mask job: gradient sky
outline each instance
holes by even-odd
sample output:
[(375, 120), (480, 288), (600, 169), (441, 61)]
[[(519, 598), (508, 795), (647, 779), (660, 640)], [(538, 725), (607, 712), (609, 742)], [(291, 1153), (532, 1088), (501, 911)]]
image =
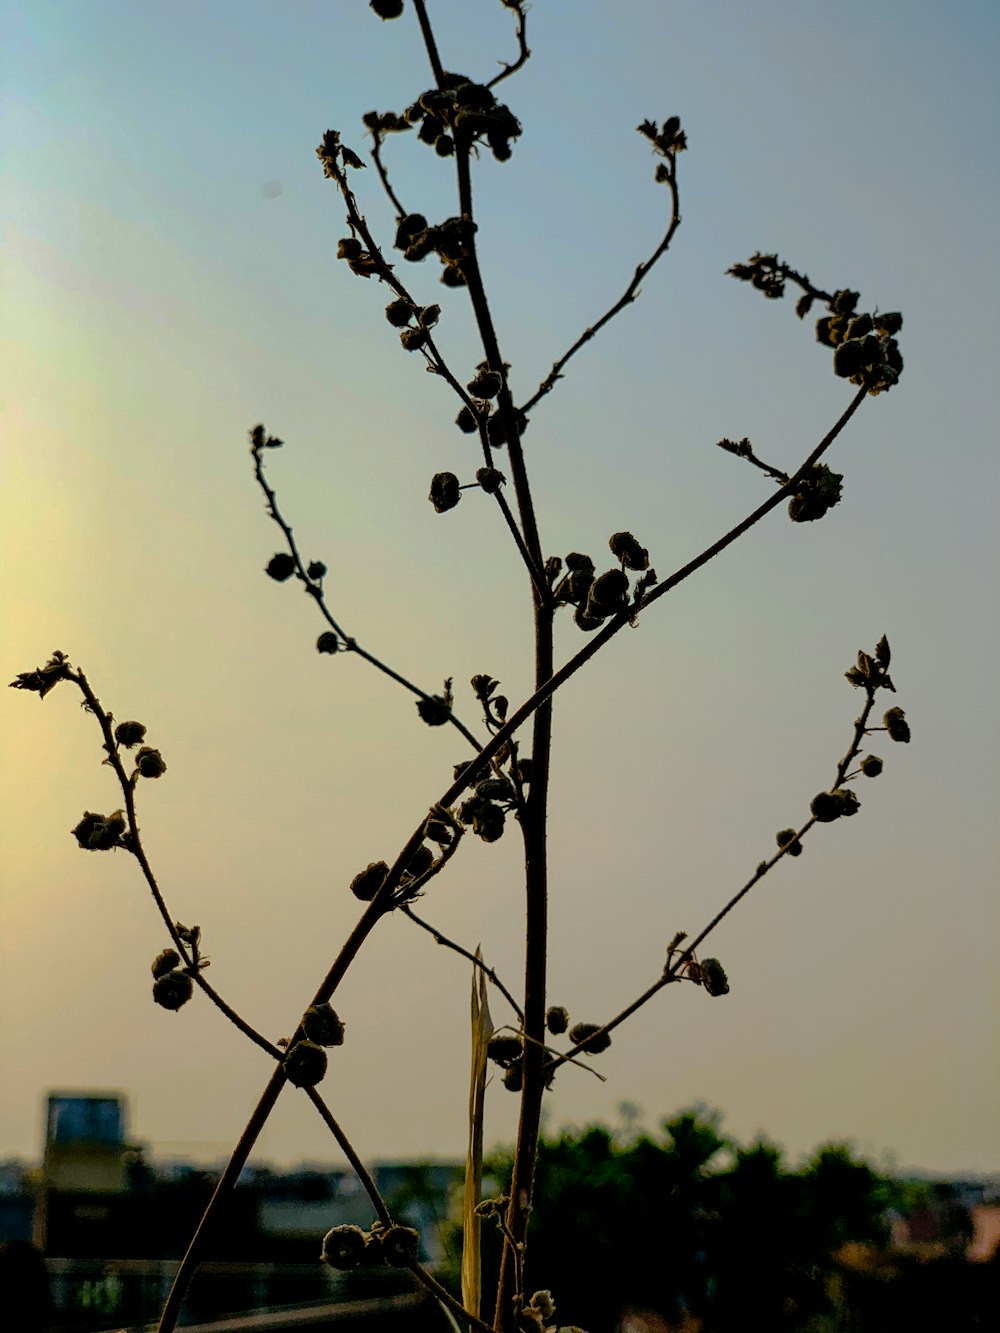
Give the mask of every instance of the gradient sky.
[[(526, 445), (546, 552), (603, 552), (610, 532), (631, 528), (665, 576), (757, 505), (771, 483), (712, 446), (747, 434), (768, 462), (794, 469), (851, 396), (788, 301), (768, 303), (724, 272), (755, 249), (776, 250), (823, 286), (860, 288), (863, 306), (904, 311), (902, 384), (864, 406), (827, 460), (845, 476), (843, 503), (820, 523), (792, 526), (781, 510), (618, 638), (557, 699), (553, 788), (551, 998), (580, 1019), (606, 1019), (657, 976), (671, 934), (698, 930), (830, 781), (860, 704), (842, 672), (885, 631), (913, 744), (872, 740), (886, 772), (859, 785), (860, 817), (813, 832), (800, 859), (783, 861), (712, 939), (733, 990), (718, 1002), (691, 986), (664, 992), (621, 1030), (593, 1076), (564, 1069), (549, 1099), (549, 1124), (615, 1119), (626, 1100), (650, 1123), (698, 1099), (719, 1107), (738, 1137), (764, 1132), (795, 1156), (842, 1137), (886, 1163), (951, 1172), (1000, 1169), (996, 692), (997, 12), (994, 4), (874, 3), (538, 0), (530, 14), (531, 62), (505, 92), (525, 131), (506, 166), (484, 158), (475, 172), (483, 264), (517, 398), (526, 397), (564, 347), (611, 303), (662, 232), (667, 201), (637, 122), (681, 114), (691, 146), (680, 162), (683, 228), (636, 304), (573, 362), (557, 391), (533, 413)], [(10, 2), (2, 19), (4, 287), (3, 681), (65, 649), (116, 717), (143, 720), (170, 768), (140, 793), (144, 842), (176, 918), (202, 924), (214, 984), (273, 1039), (289, 1031), (358, 911), (348, 882), (371, 858), (391, 859), (465, 753), (457, 733), (420, 724), (411, 698), (357, 659), (314, 652), (321, 625), (310, 602), (261, 573), (278, 544), (252, 480), (245, 433), (258, 420), (287, 441), (268, 472), (306, 556), (327, 562), (330, 605), (357, 639), (431, 691), (454, 675), (460, 715), (476, 724), (468, 676), (488, 670), (515, 702), (531, 687), (529, 591), (496, 510), (477, 493), (440, 518), (425, 499), (431, 473), (480, 465), (444, 387), (401, 352), (381, 312), (388, 294), (334, 261), (344, 213), (313, 152), (329, 125), (362, 150), (361, 113), (404, 106), (430, 83), (413, 18), (381, 25), (362, 1)], [(42, 1093), (50, 1087), (128, 1090), (136, 1135), (156, 1150), (212, 1158), (228, 1151), (267, 1077), (267, 1062), (199, 998), (176, 1016), (151, 1004), (149, 962), (168, 941), (131, 859), (79, 851), (68, 832), (83, 812), (119, 804), (94, 724), (65, 686), (45, 699), (2, 691), (2, 1154), (39, 1151)], [(464, 1152), (470, 969), (400, 918), (380, 927), (338, 995), (348, 1034), (323, 1090), (362, 1154), (385, 1157)], [(518, 982), (521, 926), (517, 836), (488, 847), (471, 838), (423, 902), (424, 914)], [(514, 51), (509, 19), (496, 0), (433, 0), (444, 64), (484, 78)], [(437, 218), (454, 212), (452, 170), (410, 136), (390, 143), (392, 176), (409, 207)], [(285, 1094), (264, 1136), (260, 1156), (281, 1162), (337, 1156), (303, 1096)], [(442, 301), (441, 345), (463, 379), (479, 358), (461, 294), (444, 290), (432, 260), (405, 273), (422, 299)], [(487, 1140), (512, 1137), (517, 1100), (497, 1085), (488, 1100)], [(393, 220), (370, 170), (357, 186), (370, 223), (388, 240)], [(567, 618), (557, 634), (561, 659), (583, 641)]]

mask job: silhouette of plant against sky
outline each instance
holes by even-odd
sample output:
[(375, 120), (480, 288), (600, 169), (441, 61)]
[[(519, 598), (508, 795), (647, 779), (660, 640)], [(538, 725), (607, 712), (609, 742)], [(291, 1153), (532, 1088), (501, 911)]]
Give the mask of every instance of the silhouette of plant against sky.
[[(656, 533), (610, 532), (607, 553), (551, 552), (540, 527), (529, 473), (531, 416), (601, 329), (633, 302), (680, 227), (680, 164), (689, 142), (677, 114), (638, 124), (654, 159), (654, 181), (663, 186), (667, 220), (663, 237), (600, 317), (557, 357), (538, 386), (525, 388), (514, 348), (500, 344), (479, 262), (477, 234), (491, 224), (475, 210), (472, 171), (512, 170), (522, 126), (507, 99), (510, 79), (530, 57), (524, 0), (500, 0), (514, 22), (515, 56), (491, 78), (447, 70), (423, 0), (371, 0), (375, 16), (418, 23), (431, 75), (415, 79), (399, 110), (370, 111), (361, 118), (367, 137), (326, 129), (316, 154), (347, 215), (337, 251), (346, 275), (366, 281), (400, 351), (440, 382), (443, 419), (468, 439), (469, 461), (457, 472), (438, 470), (429, 479), (429, 501), (443, 517), (460, 502), (482, 504), (509, 532), (524, 570), (524, 597), (534, 622), (534, 687), (529, 697), (512, 701), (488, 670), (473, 676), (470, 687), (416, 683), (365, 645), (363, 627), (344, 623), (326, 593), (324, 562), (304, 559), (265, 467), (284, 442), (259, 424), (249, 431), (254, 476), (283, 541), (265, 567), (270, 579), (304, 589), (323, 624), (315, 645), (320, 654), (354, 653), (414, 696), (419, 725), (454, 727), (470, 750), (414, 819), (412, 835), (393, 857), (361, 867), (348, 887), (361, 904), (360, 915), (287, 1039), (273, 1044), (233, 1009), (208, 981), (200, 928), (181, 924), (171, 913), (140, 838), (136, 799), (168, 766), (139, 721), (114, 722), (82, 672), (61, 652), (12, 683), (43, 698), (63, 681), (76, 687), (100, 730), (104, 758), (120, 787), (120, 803), (108, 813), (85, 812), (72, 833), (83, 851), (121, 850), (138, 862), (170, 940), (152, 964), (154, 1002), (181, 1011), (199, 989), (271, 1062), (270, 1078), (189, 1247), (161, 1317), (161, 1333), (174, 1328), (195, 1268), (209, 1247), (215, 1212), (233, 1188), (278, 1097), (289, 1082), (306, 1092), (369, 1193), (374, 1216), (371, 1228), (335, 1227), (322, 1242), (322, 1258), (337, 1269), (379, 1263), (409, 1269), (464, 1326), (498, 1331), (558, 1329), (558, 1295), (525, 1287), (524, 1268), (542, 1107), (546, 1089), (564, 1064), (591, 1067), (624, 1020), (670, 984), (687, 982), (718, 998), (731, 989), (722, 961), (698, 952), (719, 923), (782, 858), (799, 856), (813, 827), (858, 814), (863, 784), (880, 774), (884, 760), (867, 749), (874, 733), (902, 743), (911, 736), (901, 707), (880, 708), (884, 692), (894, 693), (887, 637), (858, 655), (846, 674), (862, 703), (828, 787), (802, 802), (809, 812), (776, 833), (773, 847), (694, 936), (678, 929), (665, 942), (647, 986), (611, 1016), (577, 1022), (548, 996), (548, 802), (553, 695), (613, 638), (780, 505), (794, 524), (818, 521), (840, 501), (842, 479), (823, 459), (864, 400), (893, 388), (902, 373), (899, 313), (866, 309), (855, 290), (822, 288), (773, 254), (756, 253), (729, 272), (773, 301), (795, 288), (800, 321), (820, 310), (814, 333), (853, 392), (839, 418), (797, 464), (784, 467), (763, 461), (748, 438), (717, 444), (766, 474), (774, 486), (743, 520), (672, 572), (657, 573)], [(382, 920), (396, 911), (474, 964), (511, 1009), (508, 1024), (482, 1039), (500, 1084), (521, 1100), (517, 1135), (502, 1196), (479, 1202), (476, 1216), (497, 1225), (503, 1239), (497, 1288), (481, 1311), (472, 1278), (459, 1301), (418, 1262), (419, 1236), (394, 1218), (318, 1088), (345, 1035), (345, 1024), (330, 1003), (363, 944)], [(488, 844), (512, 835), (524, 845), (524, 980), (504, 979), (467, 945), (449, 939), (413, 908), (422, 897), (433, 906), (433, 879), (445, 870), (469, 832)], [(419, 200), (401, 200), (391, 179), (391, 157), (398, 151), (431, 154), (454, 164), (456, 195), (451, 216), (427, 218)], [(457, 302), (470, 305), (479, 343), (447, 359), (436, 336)], [(359, 194), (382, 189), (396, 215), (396, 234), (386, 238), (371, 231)], [(572, 619), (583, 637), (565, 660), (556, 663), (552, 629), (557, 615)], [(474, 1226), (467, 1217), (469, 1251), (475, 1251)]]

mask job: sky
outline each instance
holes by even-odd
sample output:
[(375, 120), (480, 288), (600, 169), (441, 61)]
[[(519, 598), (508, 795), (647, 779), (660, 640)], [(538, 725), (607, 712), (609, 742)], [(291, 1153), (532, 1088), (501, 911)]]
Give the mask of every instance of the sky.
[[(516, 398), (524, 400), (576, 335), (610, 306), (666, 228), (668, 200), (636, 124), (679, 114), (690, 142), (679, 163), (682, 228), (635, 303), (572, 362), (557, 389), (532, 413), (525, 449), (546, 554), (606, 553), (611, 532), (633, 530), (664, 577), (759, 505), (772, 483), (713, 445), (747, 435), (767, 462), (793, 470), (836, 420), (852, 393), (789, 300), (768, 302), (724, 273), (755, 250), (776, 251), (823, 287), (859, 289), (863, 308), (903, 311), (901, 384), (863, 406), (826, 461), (844, 476), (844, 501), (819, 523), (791, 525), (782, 508), (621, 634), (557, 696), (552, 796), (550, 1000), (585, 1022), (606, 1020), (659, 975), (670, 936), (699, 930), (831, 781), (861, 701), (842, 673), (885, 632), (912, 744), (871, 738), (885, 772), (857, 783), (860, 817), (814, 830), (798, 860), (784, 859), (711, 938), (732, 992), (670, 987), (620, 1029), (592, 1073), (564, 1068), (547, 1100), (547, 1125), (618, 1123), (628, 1102), (646, 1126), (701, 1101), (743, 1142), (763, 1134), (798, 1159), (822, 1142), (845, 1139), (883, 1165), (955, 1174), (1000, 1171), (996, 622), (997, 9), (988, 3), (662, 3), (537, 0), (529, 15), (530, 62), (501, 88), (525, 130), (506, 165), (485, 155), (474, 170), (482, 266)], [(392, 858), (467, 752), (457, 731), (424, 727), (409, 695), (356, 657), (315, 652), (322, 625), (310, 601), (262, 572), (281, 541), (253, 481), (246, 432), (258, 420), (287, 443), (267, 458), (269, 477), (306, 557), (326, 562), (329, 605), (357, 641), (433, 693), (453, 676), (460, 717), (481, 731), (469, 676), (488, 671), (515, 703), (531, 692), (531, 611), (526, 577), (494, 505), (477, 492), (440, 517), (425, 499), (435, 471), (471, 480), (482, 459), (453, 424), (457, 404), (383, 319), (387, 291), (336, 262), (344, 210), (313, 153), (327, 127), (364, 152), (363, 112), (403, 108), (431, 83), (413, 15), (383, 25), (362, 2), (12, 0), (2, 21), (4, 111), (2, 661), (5, 682), (64, 649), (117, 719), (140, 719), (169, 767), (139, 792), (142, 838), (175, 918), (201, 925), (214, 985), (272, 1040), (290, 1031), (359, 911), (348, 883), (370, 860)], [(225, 1156), (268, 1077), (268, 1061), (200, 998), (175, 1015), (151, 1003), (149, 963), (168, 940), (135, 864), (123, 853), (84, 853), (69, 834), (83, 812), (120, 804), (94, 722), (65, 685), (45, 698), (3, 690), (0, 850), (2, 893), (0, 1154), (38, 1155), (47, 1089), (120, 1089), (130, 1096), (133, 1135), (157, 1155)], [(348, 1034), (323, 1087), (332, 1109), (365, 1157), (462, 1156), (468, 1095), (470, 965), (395, 915), (377, 929), (337, 996)], [(523, 962), (517, 831), (490, 847), (470, 837), (420, 905), (427, 919), (484, 957), (516, 988)], [(511, 21), (497, 0), (434, 0), (429, 7), (446, 67), (484, 80), (515, 52)], [(411, 209), (439, 219), (455, 213), (453, 167), (407, 135), (386, 150), (394, 184)], [(278, 1164), (338, 1157), (305, 1097), (285, 1093), (257, 1154)], [(422, 301), (441, 303), (440, 346), (463, 381), (481, 357), (463, 296), (395, 256)], [(358, 176), (360, 207), (388, 246), (395, 220), (372, 170)], [(487, 1096), (487, 1142), (513, 1138), (517, 1099), (495, 1082)], [(556, 635), (560, 662), (583, 642), (566, 612)], [(511, 1018), (494, 991), (493, 1022)]]

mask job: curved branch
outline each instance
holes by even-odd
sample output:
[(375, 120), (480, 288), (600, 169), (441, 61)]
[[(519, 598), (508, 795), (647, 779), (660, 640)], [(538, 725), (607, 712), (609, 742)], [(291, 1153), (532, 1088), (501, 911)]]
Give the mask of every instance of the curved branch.
[(526, 413), (550, 392), (562, 375), (562, 371), (570, 359), (622, 310), (636, 299), (640, 284), (656, 263), (668, 249), (681, 222), (676, 174), (676, 159), (669, 166), (666, 179), (671, 195), (672, 205), (671, 216), (667, 231), (660, 243), (648, 259), (637, 266), (630, 282), (617, 302), (607, 310), (603, 316), (584, 332), (560, 358), (555, 361), (549, 373), (532, 396), (521, 406), (520, 411)]
[[(327, 607), (321, 581), (309, 577), (294, 539), (293, 533), (277, 506), (276, 494), (264, 478), (262, 452), (263, 447), (254, 442), (251, 447), (256, 478), (267, 499), (268, 513), (282, 531), (295, 564), (296, 577), (303, 583), (305, 591), (313, 598), (322, 616), (344, 643), (348, 651), (355, 653), (421, 699), (429, 703), (437, 702), (431, 696), (362, 647), (340, 626)], [(449, 708), (447, 719), (476, 750), (482, 749), (482, 744)]]
[(98, 720), (104, 739), (104, 748), (108, 756), (107, 763), (113, 768), (122, 790), (128, 826), (129, 850), (137, 861), (175, 948), (185, 963), (187, 974), (227, 1019), (255, 1044), (279, 1061), (283, 1060), (283, 1052), (260, 1033), (226, 1002), (216, 989), (208, 982), (178, 931), (169, 911), (143, 847), (137, 822), (134, 784), (125, 772), (111, 726), (112, 716), (104, 711), (82, 670), (67, 673), (67, 679), (72, 680), (82, 692), (88, 709)]
[(491, 80), (487, 82), (486, 87), (492, 89), (500, 82), (517, 72), (527, 61), (531, 57), (531, 52), (526, 43), (526, 31), (527, 13), (523, 6), (523, 0), (519, 3), (510, 3), (504, 0), (505, 7), (515, 10), (516, 16), (516, 33), (519, 49), (518, 57), (511, 63), (502, 62), (502, 71)]
[(400, 910), (417, 925), (429, 933), (438, 944), (451, 949), (473, 963), (497, 988), (511, 1006), (519, 1020), (523, 1022), (523, 1012), (511, 993), (499, 978), (494, 969), (486, 965), (482, 958), (474, 954), (446, 936), (435, 927), (415, 914), (409, 906), (404, 905)]

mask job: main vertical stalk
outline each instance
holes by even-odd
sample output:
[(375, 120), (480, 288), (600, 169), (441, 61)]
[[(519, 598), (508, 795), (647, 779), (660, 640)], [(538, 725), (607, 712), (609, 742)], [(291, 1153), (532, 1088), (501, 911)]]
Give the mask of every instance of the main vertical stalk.
[[(547, 944), (547, 818), (552, 716), (551, 699), (536, 714), (533, 738), (530, 792), (521, 821), (525, 853), (526, 924), (524, 1020), (523, 1085), (504, 1242), (498, 1285), (494, 1327), (500, 1333), (510, 1333), (515, 1327), (514, 1301), (519, 1253), (523, 1255), (529, 1220), (544, 1087)], [(548, 680), (553, 672), (553, 614), (551, 605), (535, 601), (536, 659), (536, 688)]]

